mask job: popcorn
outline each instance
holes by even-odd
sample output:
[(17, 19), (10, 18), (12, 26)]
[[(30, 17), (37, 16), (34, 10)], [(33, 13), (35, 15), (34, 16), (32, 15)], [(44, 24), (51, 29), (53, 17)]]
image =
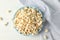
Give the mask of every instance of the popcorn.
[(45, 32), (48, 32), (48, 29), (45, 29)]
[[(38, 31), (36, 31), (40, 28), (41, 30), (42, 21), (42, 17), (41, 19), (42, 15), (41, 13), (40, 13), (35, 9), (27, 7), (23, 7), (25, 8), (19, 10), (16, 12), (16, 16), (14, 20), (14, 25), (15, 23), (16, 28), (18, 28), (17, 30), (21, 33), (25, 35), (32, 34), (33, 35), (37, 34)], [(15, 22), (15, 20), (16, 20), (16, 21)], [(36, 25), (35, 26), (35, 24), (36, 24)], [(17, 27), (17, 26), (18, 26), (19, 27)]]
[(47, 37), (49, 36), (45, 35), (42, 37), (46, 40), (49, 38)]

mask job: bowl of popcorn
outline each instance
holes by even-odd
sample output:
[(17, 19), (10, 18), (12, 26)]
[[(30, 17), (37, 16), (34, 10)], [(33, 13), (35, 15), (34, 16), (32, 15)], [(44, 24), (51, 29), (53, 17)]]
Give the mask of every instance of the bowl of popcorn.
[(43, 14), (39, 9), (32, 7), (23, 7), (19, 9), (18, 9), (14, 17), (14, 22), (15, 28), (20, 34), (27, 35), (34, 35), (38, 34), (41, 30), (43, 26)]

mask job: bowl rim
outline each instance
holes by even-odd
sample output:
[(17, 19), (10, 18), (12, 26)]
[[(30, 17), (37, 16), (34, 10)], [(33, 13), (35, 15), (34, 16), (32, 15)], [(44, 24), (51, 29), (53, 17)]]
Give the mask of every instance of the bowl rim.
[[(13, 19), (14, 21), (15, 17), (15, 16), (17, 12), (25, 7), (27, 7), (32, 8), (37, 10), (37, 8), (40, 14), (41, 12), (42, 16), (42, 22), (43, 20), (41, 30), (37, 29), (39, 30), (38, 33), (39, 34), (42, 30), (43, 26), (44, 28), (43, 24), (45, 21), (44, 13), (38, 8), (34, 7), (28, 6), (24, 6), (20, 8), (16, 11), (16, 12)], [(19, 31), (15, 28), (16, 29), (19, 34), (21, 33), (19, 32), (18, 32)], [(29, 35), (30, 35), (30, 34), (29, 33)]]

